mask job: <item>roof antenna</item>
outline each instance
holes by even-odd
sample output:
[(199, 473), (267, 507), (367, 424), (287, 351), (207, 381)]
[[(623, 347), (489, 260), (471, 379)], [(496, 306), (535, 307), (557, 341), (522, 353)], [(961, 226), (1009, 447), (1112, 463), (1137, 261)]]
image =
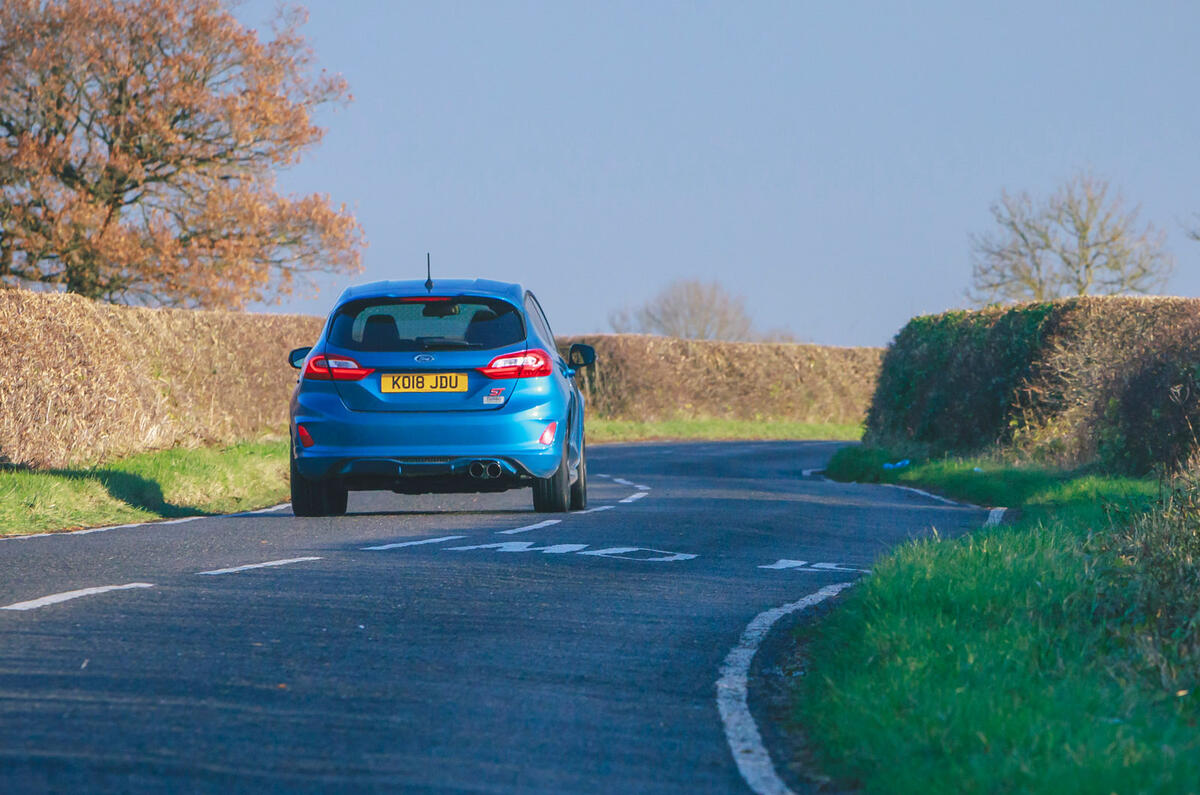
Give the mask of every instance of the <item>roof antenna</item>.
[(433, 286), (433, 282), (431, 276), (430, 255), (427, 251), (427, 279), (424, 286), (428, 292), (432, 292)]

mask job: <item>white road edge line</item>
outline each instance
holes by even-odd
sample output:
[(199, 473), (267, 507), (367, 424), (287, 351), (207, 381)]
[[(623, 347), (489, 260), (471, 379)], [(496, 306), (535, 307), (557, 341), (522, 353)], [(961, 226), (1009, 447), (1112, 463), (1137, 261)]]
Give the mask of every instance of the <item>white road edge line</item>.
[(439, 543), (449, 541), (461, 539), (467, 537), (462, 535), (448, 536), (424, 539), (373, 546), (363, 547), (362, 550), (371, 551), (379, 551), (414, 546)]
[(20, 602), (1, 607), (2, 610), (25, 611), (78, 598), (111, 591), (155, 587), (150, 583), (144, 583), (136, 582), (119, 585), (93, 587), (54, 594), (32, 600)]
[(985, 523), (985, 526), (995, 526), (1001, 523), (1006, 512), (1007, 508), (1004, 507), (990, 508), (988, 517)]
[(550, 519), (534, 524), (513, 529), (496, 531), (501, 534), (517, 534), (539, 529), (562, 523), (560, 519)]
[(290, 506), (290, 502), (285, 502), (277, 505), (251, 511), (219, 515), (199, 515), (167, 520), (161, 520), (82, 529), (73, 531), (55, 531), (31, 533), (16, 535), (0, 536), (0, 541), (9, 540), (23, 540), (35, 538), (80, 535), (98, 533), (149, 526), (160, 526), (180, 524), (206, 519), (233, 518), (273, 512)]
[(738, 644), (726, 656), (716, 683), (717, 703), (729, 746), (740, 773), (751, 789), (759, 795), (794, 795), (777, 774), (747, 704), (747, 682), (751, 663), (762, 641), (776, 622), (789, 614), (809, 608), (853, 585), (851, 581), (826, 586), (796, 601), (762, 612), (751, 621), (742, 634)]
[(945, 504), (957, 507), (975, 507), (963, 504), (917, 488), (895, 484), (878, 484), (885, 486), (918, 494)]
[(310, 556), (311, 557), (303, 557), (277, 560), (222, 569), (198, 572), (196, 574), (205, 575), (220, 575), (240, 572), (255, 569), (288, 565), (296, 563), (320, 560), (323, 558)]

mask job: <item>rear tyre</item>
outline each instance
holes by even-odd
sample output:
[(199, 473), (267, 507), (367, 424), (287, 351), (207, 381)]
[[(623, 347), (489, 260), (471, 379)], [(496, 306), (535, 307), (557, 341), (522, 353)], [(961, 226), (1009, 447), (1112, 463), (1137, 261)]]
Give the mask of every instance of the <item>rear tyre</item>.
[(578, 476), (575, 482), (570, 486), (570, 510), (584, 510), (587, 506), (587, 474), (586, 443), (581, 437), (580, 458), (578, 468)]
[(552, 476), (548, 478), (535, 480), (533, 487), (533, 501), (535, 511), (540, 512), (559, 513), (568, 511), (570, 506), (571, 490), (569, 479), (569, 467), (567, 457), (568, 448), (567, 439), (563, 441), (563, 452), (558, 469)]
[(342, 515), (347, 511), (348, 492), (336, 483), (309, 479), (300, 474), (296, 466), (295, 458), (291, 457), (290, 486), (292, 510), (295, 516), (306, 517)]

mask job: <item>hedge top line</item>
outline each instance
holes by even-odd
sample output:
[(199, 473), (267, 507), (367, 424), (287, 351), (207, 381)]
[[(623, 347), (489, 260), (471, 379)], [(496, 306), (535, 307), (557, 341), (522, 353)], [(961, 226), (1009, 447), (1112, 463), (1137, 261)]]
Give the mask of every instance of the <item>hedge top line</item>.
[(898, 333), (886, 353), (867, 422), (867, 439), (876, 444), (913, 446), (923, 452), (967, 454), (1001, 450), (1049, 463), (1071, 466), (1097, 465), (1115, 471), (1142, 473), (1156, 466), (1178, 467), (1196, 444), (1189, 428), (1200, 428), (1200, 298), (1119, 296), (1070, 298), (973, 310), (958, 310), (914, 318)]

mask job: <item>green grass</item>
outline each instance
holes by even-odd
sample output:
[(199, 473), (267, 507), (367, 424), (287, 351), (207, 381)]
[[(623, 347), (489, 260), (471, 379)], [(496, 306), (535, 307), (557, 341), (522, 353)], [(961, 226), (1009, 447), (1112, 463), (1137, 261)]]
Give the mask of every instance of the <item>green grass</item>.
[[(1024, 792), (1194, 792), (1200, 789), (1200, 702), (1196, 658), (1180, 652), (1181, 630), (1161, 627), (1133, 596), (1162, 573), (1161, 546), (1144, 533), (1126, 542), (1124, 527), (1156, 512), (1157, 482), (1013, 467), (985, 459), (918, 463), (878, 478), (925, 487), (965, 500), (1022, 508), (1022, 520), (952, 540), (941, 538), (907, 544), (874, 566), (874, 573), (848, 592), (839, 608), (799, 630), (806, 674), (796, 685), (795, 720), (814, 741), (818, 767), (831, 776), (871, 792), (905, 793)], [(856, 448), (832, 462), (831, 475), (874, 477), (887, 453)], [(1193, 564), (1174, 577), (1181, 593), (1196, 593)], [(1114, 527), (1104, 514), (1105, 504), (1128, 514)], [(1172, 668), (1164, 659), (1191, 663)]]
[[(288, 499), (288, 450), (286, 440), (265, 440), (218, 448), (180, 449), (142, 454), (92, 468), (45, 470), (0, 469), (0, 535), (73, 529), (187, 516), (229, 513), (278, 503)], [(858, 439), (862, 427), (849, 425), (685, 419), (657, 422), (632, 422), (591, 419), (588, 423), (588, 442), (688, 439)]]
[(685, 440), (698, 439), (721, 440), (786, 440), (795, 439), (856, 440), (862, 437), (863, 426), (856, 424), (813, 423), (765, 420), (737, 420), (706, 418), (683, 418), (648, 422), (589, 418), (587, 424), (588, 441), (594, 443), (657, 440)]
[(141, 454), (93, 468), (65, 470), (0, 470), (0, 535), (81, 528), (186, 516), (227, 513), (279, 503), (288, 497), (288, 446), (286, 440), (265, 440), (218, 448), (179, 449)]

